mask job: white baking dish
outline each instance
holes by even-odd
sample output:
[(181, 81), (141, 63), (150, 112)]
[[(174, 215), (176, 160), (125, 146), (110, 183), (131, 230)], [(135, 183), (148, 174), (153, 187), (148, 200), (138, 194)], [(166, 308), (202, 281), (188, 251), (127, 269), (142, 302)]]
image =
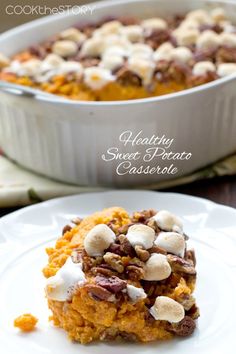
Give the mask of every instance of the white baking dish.
[[(117, 102), (77, 102), (50, 97), (19, 95), (17, 91), (4, 91), (1, 87), (0, 100), (0, 145), (8, 156), (22, 165), (32, 170), (56, 179), (77, 184), (88, 185), (134, 186), (148, 184), (186, 174), (236, 151), (236, 77), (227, 77), (205, 85), (178, 93), (155, 98)], [(135, 135), (142, 130), (142, 136), (151, 137), (153, 134), (175, 139), (169, 151), (182, 152), (191, 152), (193, 157), (188, 160), (168, 162), (159, 158), (147, 165), (164, 167), (173, 163), (178, 169), (178, 174), (173, 175), (143, 174), (131, 174), (117, 175), (116, 168), (119, 162), (115, 160), (108, 162), (103, 161), (102, 156), (109, 147), (118, 147), (120, 152), (138, 151), (143, 154), (147, 146), (124, 146), (119, 140), (120, 133), (128, 129)], [(153, 16), (154, 12), (160, 15), (180, 13), (203, 7), (213, 7), (219, 4), (225, 7), (229, 15), (236, 21), (236, 4), (232, 2), (194, 1), (184, 0), (122, 0), (97, 3), (91, 19), (90, 14), (83, 15), (85, 21), (96, 21), (109, 15), (131, 15), (143, 17)], [(78, 22), (78, 15), (64, 14), (40, 19), (14, 29), (3, 34), (0, 39), (0, 48), (5, 54), (10, 55), (71, 25)], [(142, 161), (132, 161), (132, 166), (141, 166)]]

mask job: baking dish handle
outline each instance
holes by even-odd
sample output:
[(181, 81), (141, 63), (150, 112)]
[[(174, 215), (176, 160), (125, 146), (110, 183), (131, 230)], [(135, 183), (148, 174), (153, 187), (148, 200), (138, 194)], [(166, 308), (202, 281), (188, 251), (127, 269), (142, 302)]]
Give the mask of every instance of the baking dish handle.
[(54, 94), (45, 93), (39, 90), (26, 86), (11, 83), (3, 81), (0, 81), (0, 91), (2, 91), (13, 95), (20, 96), (29, 97), (40, 100), (47, 99), (58, 101), (64, 100), (64, 98), (63, 97), (52, 95)]

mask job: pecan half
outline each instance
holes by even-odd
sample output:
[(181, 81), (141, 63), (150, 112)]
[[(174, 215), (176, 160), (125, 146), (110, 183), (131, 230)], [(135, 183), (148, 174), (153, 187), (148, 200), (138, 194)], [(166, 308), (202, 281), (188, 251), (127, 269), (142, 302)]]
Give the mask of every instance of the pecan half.
[(108, 277), (110, 277), (118, 273), (116, 273), (116, 272), (108, 268), (102, 267), (103, 266), (99, 266), (97, 267), (93, 267), (91, 270), (92, 274), (96, 276), (97, 275), (102, 275)]
[(125, 254), (122, 250), (122, 246), (120, 244), (114, 243), (112, 244), (111, 244), (107, 250), (107, 251), (120, 256), (124, 256)]
[(168, 254), (167, 257), (167, 259), (172, 269), (172, 271), (178, 273), (178, 272), (183, 273), (190, 275), (196, 275), (196, 271), (193, 265), (184, 259), (174, 255)]
[(127, 255), (131, 256), (131, 257), (135, 254), (134, 250), (132, 246), (125, 235), (119, 235), (118, 238), (117, 238), (121, 245), (121, 249), (124, 254)]
[(126, 272), (128, 277), (130, 280), (139, 281), (139, 280), (144, 278), (144, 270), (140, 267), (133, 265), (128, 265), (126, 268)]
[(178, 323), (173, 323), (171, 326), (171, 331), (173, 331), (176, 335), (184, 337), (189, 336), (193, 333), (196, 327), (196, 325), (194, 321), (191, 317), (187, 316), (185, 316), (182, 321), (181, 321)]
[(170, 32), (167, 30), (153, 30), (150, 34), (149, 32), (145, 39), (145, 43), (149, 45), (154, 49), (156, 49), (162, 44), (170, 40)]
[(163, 249), (155, 245), (153, 247), (148, 250), (150, 254), (153, 253), (159, 253), (165, 255), (167, 255), (167, 252)]
[(135, 247), (135, 251), (138, 257), (141, 261), (146, 262), (150, 257), (150, 256), (149, 252), (142, 247), (143, 246), (137, 245)]
[(116, 294), (117, 293), (121, 291), (127, 287), (127, 282), (115, 276), (110, 277), (108, 278), (101, 276), (96, 276), (95, 279), (95, 281), (98, 285), (112, 293)]
[(123, 66), (116, 72), (117, 82), (121, 84), (123, 86), (130, 86), (128, 85), (137, 86), (142, 86), (142, 81), (140, 77), (136, 74), (127, 68), (128, 67)]
[(124, 271), (124, 266), (121, 259), (121, 256), (118, 255), (110, 252), (107, 252), (103, 257), (104, 261), (113, 269), (119, 273), (123, 273)]
[(110, 301), (114, 301), (114, 297), (112, 293), (103, 287), (99, 285), (93, 284), (87, 284), (83, 287), (86, 289), (93, 299), (98, 300)]

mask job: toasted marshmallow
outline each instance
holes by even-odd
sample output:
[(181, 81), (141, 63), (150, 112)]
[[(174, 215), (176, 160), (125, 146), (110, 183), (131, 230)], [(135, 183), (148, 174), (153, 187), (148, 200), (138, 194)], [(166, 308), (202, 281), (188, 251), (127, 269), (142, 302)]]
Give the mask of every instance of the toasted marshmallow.
[(120, 29), (120, 33), (125, 37), (131, 42), (138, 42), (142, 40), (144, 36), (143, 33), (143, 29), (141, 26), (137, 25), (128, 25), (130, 26), (125, 26)]
[(130, 57), (128, 61), (128, 65), (129, 69), (139, 76), (142, 80), (143, 85), (145, 86), (149, 85), (152, 81), (153, 76), (155, 68), (155, 64), (151, 61), (146, 59), (135, 57)]
[(145, 265), (144, 272), (145, 270), (144, 280), (153, 281), (158, 281), (166, 279), (170, 276), (171, 272), (171, 268), (169, 264), (165, 255), (161, 254), (152, 254), (150, 258), (148, 260)]
[(173, 49), (171, 54), (172, 60), (174, 60), (178, 61), (182, 63), (187, 63), (193, 58), (193, 54), (192, 54), (191, 50), (185, 47), (178, 47)]
[(179, 29), (175, 30), (173, 34), (177, 41), (178, 45), (183, 46), (187, 46), (195, 44), (200, 34), (199, 30), (197, 29), (192, 28), (188, 29), (184, 28), (185, 29)]
[(93, 37), (91, 38), (86, 40), (82, 45), (82, 47), (80, 53), (82, 57), (90, 56), (94, 57), (99, 56), (101, 55), (105, 47), (105, 42), (103, 38), (101, 37)]
[(143, 247), (144, 249), (148, 249), (152, 247), (153, 245), (154, 240), (155, 236), (155, 232), (152, 228), (142, 224), (136, 224), (129, 227), (127, 235), (126, 235), (128, 240), (131, 244), (134, 248), (134, 246), (139, 245)]
[(82, 75), (83, 71), (83, 67), (81, 63), (74, 61), (65, 61), (59, 66), (58, 70), (58, 74), (64, 74), (71, 73), (73, 72), (79, 74), (77, 75)]
[(138, 302), (138, 301), (146, 298), (147, 296), (143, 288), (139, 288), (129, 284), (127, 284), (127, 291), (128, 295), (132, 301), (134, 303)]
[(172, 52), (174, 48), (172, 44), (170, 42), (166, 42), (159, 46), (159, 47), (154, 53), (153, 58), (155, 61), (159, 61), (163, 60), (170, 61), (172, 58)]
[(203, 32), (202, 32), (198, 38), (196, 43), (197, 47), (197, 48), (205, 50), (212, 49), (216, 49), (220, 44), (220, 37), (218, 34), (211, 30), (207, 30)]
[(151, 59), (153, 54), (153, 51), (151, 47), (145, 44), (138, 43), (133, 45), (132, 45), (130, 49), (130, 56), (140, 58), (147, 59)]
[(10, 61), (8, 57), (1, 53), (0, 54), (0, 68), (3, 68), (9, 65), (10, 63)]
[(182, 234), (183, 232), (183, 224), (181, 220), (176, 216), (168, 211), (164, 210), (162, 210), (158, 212), (153, 218), (156, 222), (158, 227), (162, 230), (166, 231), (170, 231), (177, 232)]
[(124, 64), (124, 58), (122, 56), (116, 55), (106, 55), (104, 56), (103, 56), (102, 60), (99, 65), (101, 67), (112, 71), (120, 67)]
[(236, 48), (236, 33), (230, 33), (224, 32), (219, 35), (220, 40), (220, 44), (226, 46), (233, 48)]
[(78, 49), (78, 47), (76, 43), (70, 40), (59, 40), (54, 43), (52, 47), (52, 52), (60, 56), (65, 57), (71, 56), (76, 54)]
[(143, 20), (141, 23), (141, 25), (144, 29), (149, 30), (164, 30), (168, 28), (167, 22), (164, 20), (160, 18), (151, 18), (149, 19)]
[(103, 224), (98, 224), (93, 228), (89, 231), (84, 240), (84, 246), (85, 250), (89, 256), (95, 257), (98, 256), (103, 256), (104, 252), (110, 245), (110, 244), (114, 242), (115, 238), (115, 234), (107, 225)]
[(63, 39), (73, 41), (77, 43), (81, 43), (86, 39), (86, 35), (77, 29), (72, 27), (73, 28), (69, 28), (60, 33), (60, 37)]
[(176, 255), (180, 257), (184, 257), (185, 249), (185, 241), (184, 236), (178, 233), (174, 232), (161, 232), (156, 239), (154, 243), (159, 247), (162, 248), (168, 252)]
[(200, 9), (192, 11), (187, 14), (186, 19), (190, 19), (195, 21), (200, 25), (204, 24), (208, 24), (212, 23), (211, 17), (209, 15), (206, 11), (202, 9)]
[(171, 323), (177, 323), (181, 321), (184, 317), (185, 316), (185, 312), (183, 306), (174, 300), (168, 297), (164, 296), (158, 296), (153, 306), (149, 310), (151, 314), (155, 319), (156, 320), (163, 320), (167, 321)]
[(207, 74), (207, 72), (216, 72), (216, 67), (212, 62), (208, 61), (203, 61), (195, 64), (193, 68), (193, 74), (197, 76), (199, 76)]
[(46, 288), (46, 293), (49, 298), (56, 301), (65, 301), (70, 299), (73, 292), (76, 288), (84, 284), (86, 281), (85, 275), (82, 269), (82, 263), (73, 263), (73, 262), (70, 256), (66, 262), (58, 271), (55, 276), (53, 276), (47, 279)]
[(99, 28), (93, 32), (93, 36), (104, 36), (112, 34), (118, 34), (122, 26), (121, 22), (114, 20), (115, 21), (111, 21), (107, 22), (104, 24)]
[(227, 18), (225, 10), (221, 7), (220, 7), (213, 9), (210, 13), (210, 15), (212, 19), (215, 23), (220, 23), (222, 21), (226, 20)]
[(221, 63), (223, 64), (219, 64), (217, 69), (217, 73), (220, 77), (224, 77), (229, 75), (236, 74), (236, 64), (234, 63)]

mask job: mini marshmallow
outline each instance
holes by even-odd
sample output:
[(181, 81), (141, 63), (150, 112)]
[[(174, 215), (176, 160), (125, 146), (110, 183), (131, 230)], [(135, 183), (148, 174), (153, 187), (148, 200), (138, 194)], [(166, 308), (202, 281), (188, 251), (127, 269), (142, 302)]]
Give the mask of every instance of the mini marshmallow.
[(121, 22), (114, 20), (115, 21), (111, 21), (107, 22), (104, 24), (99, 28), (93, 32), (93, 36), (104, 36), (112, 34), (118, 34), (122, 26)]
[(115, 238), (115, 234), (107, 225), (103, 224), (98, 224), (93, 228), (89, 231), (84, 240), (84, 246), (85, 250), (89, 256), (95, 257), (98, 256), (103, 256), (104, 252), (110, 245), (110, 244), (114, 242)]
[(52, 47), (52, 52), (62, 57), (66, 57), (74, 55), (77, 53), (78, 47), (76, 43), (70, 40), (59, 40), (54, 43)]
[(178, 233), (174, 232), (161, 232), (156, 239), (154, 243), (154, 244), (170, 253), (171, 253), (183, 258), (184, 257), (185, 249), (185, 240), (184, 236)]
[(73, 41), (77, 43), (82, 43), (86, 38), (85, 34), (81, 32), (77, 29), (72, 27), (73, 28), (69, 28), (60, 33), (60, 36), (62, 39), (69, 40)]
[(3, 68), (9, 65), (10, 63), (10, 61), (8, 57), (1, 53), (0, 54), (0, 68)]
[(59, 74), (64, 74), (71, 73), (73, 72), (79, 74), (77, 75), (82, 75), (83, 71), (83, 67), (81, 63), (74, 61), (65, 61), (58, 67), (57, 72)]
[(181, 22), (179, 26), (176, 30), (188, 30), (193, 29), (198, 30), (199, 28), (199, 24), (196, 20), (189, 18), (189, 19), (187, 18), (185, 19)]
[(156, 320), (163, 320), (167, 321), (171, 323), (177, 323), (181, 321), (184, 317), (185, 316), (185, 312), (183, 306), (174, 300), (168, 297), (164, 296), (158, 296), (153, 306), (149, 310), (151, 314), (155, 319)]
[(70, 256), (66, 262), (58, 271), (55, 276), (48, 278), (46, 284), (46, 291), (48, 298), (57, 301), (65, 301), (70, 299), (73, 291), (79, 286), (83, 285), (86, 281), (85, 275), (82, 269), (82, 263), (74, 263)]
[(144, 29), (149, 30), (164, 30), (168, 28), (167, 22), (164, 20), (160, 18), (151, 18), (149, 19), (143, 20), (141, 23), (141, 25)]
[(124, 64), (124, 58), (122, 56), (114, 55), (106, 55), (104, 56), (103, 56), (102, 60), (99, 65), (101, 67), (112, 71), (120, 67)]
[(219, 35), (220, 40), (220, 44), (223, 46), (227, 46), (232, 48), (236, 48), (236, 33), (230, 33), (224, 32)]
[(144, 269), (145, 273), (144, 280), (153, 281), (158, 281), (166, 279), (170, 276), (171, 272), (171, 268), (169, 264), (165, 255), (161, 254), (152, 254), (151, 256), (146, 263)]
[(31, 76), (32, 77), (36, 75), (40, 72), (41, 66), (41, 60), (37, 59), (31, 59), (22, 63), (21, 62), (21, 67), (19, 73), (19, 75), (23, 76), (23, 75), (27, 76)]
[(42, 70), (48, 70), (52, 69), (61, 65), (64, 61), (62, 57), (56, 54), (50, 53), (52, 54), (48, 54), (42, 62)]
[(210, 30), (205, 30), (207, 31), (202, 32), (198, 38), (196, 44), (197, 48), (205, 50), (212, 49), (216, 49), (220, 44), (220, 36), (216, 33), (215, 32)]
[(203, 61), (195, 64), (193, 68), (193, 74), (197, 76), (199, 76), (207, 74), (207, 72), (216, 72), (216, 67), (212, 62), (208, 61)]
[(185, 47), (178, 47), (173, 49), (171, 54), (172, 60), (176, 60), (182, 63), (187, 63), (193, 58), (193, 54), (192, 54), (191, 50)]
[(103, 38), (99, 37), (95, 37), (87, 40), (82, 44), (82, 47), (80, 52), (81, 56), (85, 57), (88, 56), (96, 57), (101, 55), (103, 51), (105, 46), (105, 42)]
[(210, 12), (210, 13), (212, 20), (216, 23), (220, 23), (222, 21), (226, 20), (227, 18), (225, 10), (221, 7), (219, 7), (214, 9)]
[(152, 80), (155, 68), (155, 64), (151, 61), (143, 58), (135, 57), (130, 57), (128, 61), (128, 65), (129, 69), (138, 75), (142, 80), (143, 85), (146, 86), (150, 84)]
[(192, 28), (188, 29), (184, 28), (185, 29), (178, 29), (173, 33), (175, 38), (176, 38), (178, 45), (183, 46), (187, 46), (195, 44), (200, 34), (199, 30), (197, 29)]
[(172, 44), (170, 42), (166, 42), (159, 46), (159, 48), (154, 52), (153, 59), (156, 61), (164, 60), (169, 61), (172, 59), (172, 52), (174, 48)]
[(151, 59), (153, 54), (153, 51), (151, 47), (145, 44), (139, 43), (135, 44), (130, 47), (130, 56), (140, 58), (147, 59)]
[(136, 224), (129, 227), (127, 235), (126, 235), (128, 240), (134, 248), (137, 245), (141, 245), (144, 249), (148, 249), (152, 247), (153, 245), (154, 240), (155, 236), (155, 232), (152, 228), (142, 224)]
[(229, 75), (236, 74), (236, 64), (234, 63), (221, 63), (223, 64), (219, 64), (217, 69), (217, 73), (220, 77), (224, 77)]
[(127, 55), (127, 50), (125, 50), (122, 46), (116, 45), (112, 45), (114, 46), (111, 46), (105, 49), (103, 53), (102, 57), (109, 56), (117, 56), (126, 57)]
[(108, 48), (116, 46), (118, 46), (122, 48), (127, 52), (131, 49), (129, 48), (133, 45), (128, 40), (126, 37), (114, 34), (113, 34), (106, 36), (104, 39), (104, 47), (102, 53), (103, 55), (104, 51), (108, 50)]
[(192, 11), (187, 14), (186, 19), (190, 19), (196, 21), (199, 25), (206, 24), (210, 24), (212, 22), (211, 18), (208, 13), (204, 10), (203, 9), (200, 9)]
[(143, 30), (141, 26), (137, 25), (128, 25), (130, 26), (125, 26), (120, 29), (120, 33), (125, 37), (131, 42), (138, 42), (142, 40), (143, 38)]
[(164, 210), (162, 210), (158, 212), (153, 218), (156, 222), (158, 227), (162, 230), (167, 231), (172, 231), (177, 232), (182, 234), (183, 232), (183, 224), (181, 220), (176, 216), (168, 211)]
[(134, 304), (135, 303), (138, 302), (138, 301), (146, 298), (147, 296), (143, 288), (139, 288), (129, 284), (127, 284), (127, 293), (130, 298)]

